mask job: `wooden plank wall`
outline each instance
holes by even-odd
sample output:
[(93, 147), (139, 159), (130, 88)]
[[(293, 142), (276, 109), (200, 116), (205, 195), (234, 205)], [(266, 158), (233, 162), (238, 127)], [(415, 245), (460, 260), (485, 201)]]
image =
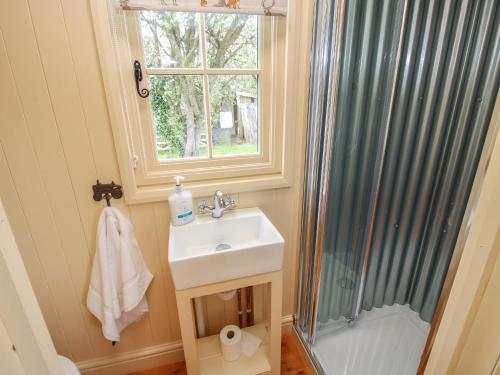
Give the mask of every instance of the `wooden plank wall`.
[[(0, 131), (0, 195), (4, 203), (34, 289), (58, 352), (79, 362), (180, 340), (180, 335), (173, 288), (166, 257), (169, 220), (168, 206), (165, 202), (128, 206), (122, 201), (112, 202), (132, 220), (146, 261), (155, 278), (148, 292), (150, 312), (146, 317), (123, 332), (122, 341), (114, 349), (102, 336), (99, 324), (86, 309), (85, 303), (92, 258), (95, 250), (96, 222), (104, 204), (92, 201), (91, 186), (98, 178), (102, 181), (120, 180), (99, 65), (88, 2), (84, 0), (18, 0), (2, 2), (0, 14)], [(238, 194), (236, 198), (240, 207), (260, 206), (286, 238), (284, 297), (284, 315), (292, 314), (294, 301), (297, 237), (300, 186), (297, 182), (293, 188)], [(224, 304), (217, 299), (207, 298), (207, 311), (210, 332), (236, 319), (235, 299)], [(259, 294), (256, 300), (264, 300)]]

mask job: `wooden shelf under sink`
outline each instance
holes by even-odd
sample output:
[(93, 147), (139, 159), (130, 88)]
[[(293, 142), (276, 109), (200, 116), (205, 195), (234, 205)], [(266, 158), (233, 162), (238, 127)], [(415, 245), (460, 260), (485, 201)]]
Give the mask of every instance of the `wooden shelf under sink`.
[[(280, 375), (282, 286), (282, 270), (240, 278), (176, 291), (176, 297), (185, 358), (187, 370), (190, 375), (248, 375), (267, 374)], [(219, 334), (197, 339), (194, 313), (192, 299), (233, 289), (242, 288), (266, 283), (268, 290), (268, 297), (267, 306), (269, 306), (266, 319), (267, 325), (262, 323), (243, 329), (260, 338), (263, 342), (255, 354), (249, 359), (243, 353), (238, 360), (231, 362), (225, 361), (220, 353)]]
[(246, 357), (242, 352), (238, 360), (229, 362), (223, 359), (221, 351), (218, 334), (198, 339), (197, 338), (198, 355), (200, 370), (200, 374), (205, 375), (232, 375), (236, 374), (243, 375), (247, 375), (268, 373), (271, 369), (270, 362), (268, 356), (268, 333), (264, 323), (263, 323), (241, 329), (261, 339), (262, 343), (254, 355), (250, 358)]

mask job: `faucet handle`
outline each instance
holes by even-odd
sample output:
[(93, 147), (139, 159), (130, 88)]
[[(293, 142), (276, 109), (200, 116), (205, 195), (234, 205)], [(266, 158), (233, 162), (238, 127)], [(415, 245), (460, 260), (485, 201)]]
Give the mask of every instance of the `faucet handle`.
[(234, 198), (233, 198), (230, 196), (228, 196), (225, 201), (224, 203), (226, 208), (230, 208), (235, 207), (236, 204)]
[(198, 205), (198, 213), (202, 214), (205, 213), (206, 209), (210, 208), (209, 207), (206, 203), (205, 199), (204, 201), (203, 199)]

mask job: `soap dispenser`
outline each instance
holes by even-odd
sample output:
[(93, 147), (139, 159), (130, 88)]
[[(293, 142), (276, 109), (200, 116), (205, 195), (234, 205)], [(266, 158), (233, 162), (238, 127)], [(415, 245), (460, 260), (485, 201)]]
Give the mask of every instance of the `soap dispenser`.
[(180, 182), (185, 178), (182, 176), (177, 176), (174, 178), (176, 182), (175, 192), (168, 197), (169, 204), (171, 217), (171, 221), (172, 225), (177, 226), (183, 225), (193, 221), (195, 217), (193, 213), (193, 204), (192, 193), (184, 188)]

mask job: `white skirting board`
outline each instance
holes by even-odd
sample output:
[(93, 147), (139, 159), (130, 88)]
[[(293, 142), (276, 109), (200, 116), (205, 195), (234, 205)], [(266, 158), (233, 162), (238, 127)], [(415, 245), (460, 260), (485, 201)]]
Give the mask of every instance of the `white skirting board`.
[[(178, 362), (184, 360), (184, 355), (182, 345), (182, 341), (176, 341), (119, 354), (113, 356), (109, 356), (83, 361), (75, 363), (83, 375), (124, 375), (133, 372), (162, 366), (168, 364)], [(282, 335), (291, 332), (293, 321), (293, 315), (282, 316), (281, 322), (282, 324)]]

